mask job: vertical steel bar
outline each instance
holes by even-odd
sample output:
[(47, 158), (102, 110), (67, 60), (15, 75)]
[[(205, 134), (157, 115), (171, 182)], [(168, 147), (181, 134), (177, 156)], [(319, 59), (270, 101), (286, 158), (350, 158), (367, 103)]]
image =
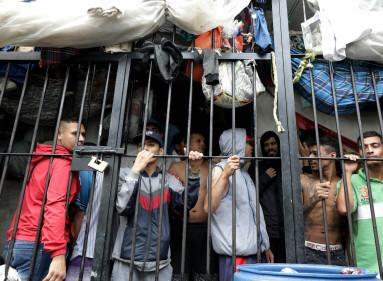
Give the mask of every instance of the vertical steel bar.
[[(17, 109), (14, 123), (7, 151), (7, 153), (11, 153), (13, 146), (14, 141), (21, 113), (22, 104), (23, 102), (26, 90), (29, 76), (30, 68), (30, 64), (29, 62), (24, 82), (23, 87), (19, 102)], [(4, 184), (8, 167), (10, 156), (6, 154), (3, 164), (3, 169), (0, 181), (0, 193), (1, 195), (2, 191)]]
[[(310, 83), (312, 100), (313, 108), (314, 119), (315, 133), (316, 143), (317, 149), (317, 153), (319, 165), (319, 174), (320, 182), (322, 183), (324, 179), (323, 178), (322, 164), (321, 159), (320, 150), (319, 135), (317, 117), (317, 113), (315, 96), (313, 78), (312, 68), (309, 68), (310, 78)], [(328, 264), (331, 264), (331, 256), (329, 247), (329, 243), (328, 224), (327, 217), (326, 200), (322, 200), (323, 220), (325, 233), (326, 249), (327, 258)], [(303, 0), (303, 7), (304, 19), (306, 22), (306, 16), (305, 1)], [(309, 61), (308, 60), (309, 64), (311, 63), (310, 59)]]
[[(188, 218), (187, 216), (188, 212), (187, 207), (187, 201), (189, 177), (189, 158), (186, 158), (185, 173), (185, 185), (183, 213), (183, 219), (182, 242), (181, 265), (181, 272), (182, 280), (184, 280), (185, 272), (186, 245), (187, 227)], [(191, 63), (190, 68), (191, 70), (189, 86), (189, 94), (188, 109), (187, 130), (186, 155), (189, 155), (190, 149), (190, 145), (191, 123), (192, 112), (193, 92), (193, 81), (194, 61), (190, 61)], [(193, 274), (190, 271), (189, 274)]]
[(286, 0), (272, 0), (273, 29), (275, 49), (275, 65), (276, 71), (274, 75), (278, 85), (277, 89), (278, 93), (278, 113), (283, 126), (289, 129), (280, 135), (281, 151), (282, 177), (282, 181), (284, 185), (283, 192), (284, 223), (286, 248), (286, 258), (287, 262), (296, 262), (300, 263), (304, 262), (304, 238), (303, 211), (301, 197), (300, 172), (301, 171), (298, 158), (298, 153), (295, 112), (294, 94), (292, 82), (292, 77), (288, 23), (287, 6)]
[[(162, 169), (161, 194), (160, 199), (159, 219), (157, 243), (156, 256), (156, 265), (155, 280), (158, 281), (159, 279), (159, 273), (160, 253), (160, 247), (162, 232), (163, 214), (164, 210), (163, 206), (164, 198), (164, 193), (166, 169), (166, 162), (167, 158), (166, 156), (163, 158)], [(166, 155), (166, 152), (168, 143), (168, 136), (169, 124), (170, 112), (172, 92), (172, 88), (173, 82), (169, 83), (168, 91), (168, 95), (166, 115), (165, 132), (164, 131), (165, 136), (164, 145), (164, 151)]]
[[(234, 275), (236, 268), (236, 211), (236, 192), (237, 188), (236, 183), (236, 172), (234, 172), (232, 176), (232, 274)], [(236, 80), (235, 71), (235, 61), (231, 61), (232, 86), (232, 126), (232, 155), (236, 155), (237, 151), (236, 150), (236, 118), (235, 114), (236, 104), (235, 105), (236, 97), (235, 92), (236, 88), (236, 84), (235, 78)], [(236, 41), (234, 35), (232, 38), (232, 50), (234, 54), (236, 46)]]
[[(318, 121), (317, 114), (316, 99), (313, 80), (314, 80), (312, 68), (309, 68), (311, 94), (313, 111), (314, 119), (315, 137), (317, 150), (317, 154), (319, 165), (319, 175), (320, 183), (324, 182), (322, 166), (322, 162), (320, 148), (319, 136)], [(326, 249), (327, 261), (330, 266), (331, 264), (331, 257), (329, 245), (328, 223), (327, 216), (326, 199), (323, 199), (321, 203), (322, 204), (323, 218), (324, 229), (325, 233)], [(311, 63), (310, 59), (308, 63)]]
[(206, 269), (208, 274), (210, 273), (211, 255), (211, 233), (212, 199), (212, 175), (213, 165), (212, 160), (213, 150), (212, 145), (213, 147), (213, 127), (214, 119), (213, 121), (214, 113), (214, 95), (211, 95), (210, 100), (209, 133), (209, 150), (208, 154), (209, 158), (207, 185), (208, 198), (208, 209), (207, 232), (207, 249), (206, 258), (207, 262), (206, 265)]
[[(99, 281), (108, 280), (110, 277), (110, 257), (111, 243), (113, 235), (112, 230), (112, 224), (115, 213), (115, 203), (119, 174), (119, 156), (115, 155), (103, 158), (108, 162), (111, 169), (107, 169), (104, 173), (100, 203), (100, 211), (103, 215), (98, 217), (98, 221), (95, 245), (91, 281)], [(123, 133), (123, 126), (125, 115), (124, 110), (127, 97), (126, 93), (129, 85), (129, 81), (131, 64), (131, 59), (126, 55), (122, 55), (118, 60), (116, 81), (114, 89), (113, 104), (109, 131), (107, 145), (111, 147), (120, 147)]]
[[(163, 212), (164, 212), (163, 208), (164, 196), (164, 190), (166, 174), (167, 149), (168, 143), (168, 132), (169, 128), (170, 110), (171, 106), (172, 88), (173, 83), (171, 80), (168, 87), (168, 97), (166, 114), (165, 131), (164, 149), (165, 157), (163, 158), (162, 169), (161, 193), (160, 201), (159, 220), (159, 228), (157, 240), (156, 259), (156, 265), (155, 280), (158, 281), (159, 279), (159, 273), (160, 251), (160, 245), (162, 233)], [(175, 39), (176, 27), (174, 24), (173, 26), (172, 42), (174, 43)], [(184, 251), (184, 249), (181, 250)]]
[[(340, 157), (342, 158), (344, 157), (342, 140), (341, 135), (339, 118), (337, 100), (336, 91), (334, 81), (334, 71), (333, 67), (332, 62), (329, 62), (329, 67), (331, 87), (332, 95), (334, 103), (334, 109), (336, 125), (337, 135), (339, 145), (339, 149)], [(352, 222), (350, 210), (349, 197), (350, 196), (348, 192), (347, 181), (345, 177), (342, 177), (343, 183), (345, 188), (344, 189), (346, 201), (347, 217), (348, 229), (348, 233), (350, 240), (351, 256), (349, 260), (349, 264), (353, 266), (355, 265), (355, 248), (353, 236), (352, 226)], [(341, 160), (342, 175), (345, 175), (345, 169), (343, 160)]]
[[(260, 198), (259, 173), (258, 150), (257, 139), (258, 135), (257, 124), (257, 107), (256, 76), (256, 62), (254, 61), (253, 83), (252, 87), (253, 101), (253, 120), (254, 150), (254, 157), (255, 155), (254, 164), (254, 176), (256, 191), (256, 215), (257, 237), (257, 262), (260, 263), (261, 261), (261, 252), (260, 229)], [(254, 25), (254, 19), (255, 18), (251, 17), (251, 24)], [(251, 3), (251, 9), (253, 9), (253, 3)]]
[[(83, 274), (86, 255), (87, 251), (88, 237), (90, 229), (90, 221), (91, 223), (93, 205), (95, 189), (96, 189), (96, 184), (101, 185), (97, 181), (97, 173), (93, 172), (92, 185), (85, 217), (87, 218), (86, 223), (85, 230), (81, 259), (79, 278), (79, 281), (83, 280)], [(97, 139), (97, 146), (100, 146), (102, 131), (102, 125), (104, 117), (105, 111), (106, 100), (110, 79), (111, 63), (109, 63), (108, 68), (106, 81), (102, 103), (99, 125), (99, 133)], [(102, 157), (102, 155), (97, 155), (97, 157)], [(95, 66), (93, 71), (95, 73)], [(92, 101), (90, 99), (89, 103)]]
[[(317, 156), (319, 157), (318, 162), (319, 160), (319, 174), (321, 184), (323, 182), (323, 178), (322, 165), (320, 155), (320, 148), (319, 137), (317, 120), (317, 116), (315, 100), (315, 96), (313, 84), (313, 77), (312, 70), (311, 68), (309, 69), (310, 77), (311, 94), (312, 96), (313, 108), (315, 127), (315, 133), (317, 149)], [(327, 258), (328, 264), (331, 264), (331, 258), (329, 246), (328, 227), (327, 216), (326, 201), (322, 200), (323, 219), (325, 231), (326, 249)], [(305, 2), (306, 1), (302, 0), (302, 3), (304, 19), (306, 22), (306, 11)], [(311, 63), (310, 59), (309, 61), (309, 65)]]
[(369, 174), (366, 157), (366, 153), (364, 145), (363, 132), (359, 103), (358, 95), (356, 87), (353, 67), (351, 62), (350, 69), (352, 82), (352, 86), (355, 103), (357, 117), (360, 139), (360, 143), (362, 151), (362, 157), (364, 158), (363, 162), (363, 166), (365, 173), (368, 192), (371, 196), (368, 197), (371, 214), (371, 216), (374, 238), (378, 264), (380, 279), (383, 279), (383, 270), (382, 265), (380, 245), (379, 238), (377, 230), (377, 225), (375, 213), (374, 202), (373, 203), (371, 184)]
[[(16, 211), (16, 216), (14, 226), (12, 233), (11, 239), (9, 243), (9, 250), (7, 254), (6, 260), (5, 271), (5, 276), (7, 276), (11, 259), (12, 259), (14, 245), (20, 217), (22, 209), (22, 203), (23, 205), (25, 191), (28, 178), (28, 172), (30, 167), (32, 156), (28, 157), (28, 162), (25, 169), (21, 192), (20, 193)], [(37, 114), (34, 128), (31, 143), (29, 154), (33, 153), (36, 142), (36, 138), (38, 130), (43, 105), (48, 83), (49, 77), (49, 66), (46, 70), (43, 88), (40, 100)]]
[[(107, 170), (104, 174), (104, 178), (102, 190), (100, 211), (106, 208), (107, 215), (105, 217), (99, 218), (97, 231), (100, 236), (100, 241), (105, 235), (104, 246), (103, 257), (101, 263), (101, 267), (102, 274), (99, 280), (107, 280), (110, 276), (110, 267), (104, 265), (109, 265), (111, 253), (112, 233), (113, 227), (112, 223), (115, 215), (115, 204), (119, 174), (120, 156), (114, 156), (112, 157), (108, 157), (107, 160), (111, 167), (114, 167), (113, 171)], [(125, 116), (125, 105), (128, 97), (127, 93), (129, 85), (129, 81), (132, 61), (130, 57), (124, 56), (119, 60), (117, 72), (117, 77), (115, 87), (115, 92), (113, 102), (108, 140), (107, 146), (120, 147), (123, 136), (123, 127)], [(98, 239), (96, 235), (96, 246), (98, 242)], [(119, 85), (117, 81), (121, 82)]]
[[(110, 276), (110, 259), (111, 243), (113, 235), (113, 230), (112, 232), (116, 195), (119, 176), (119, 156), (114, 155), (110, 156), (104, 156), (104, 161), (108, 161), (109, 168), (104, 171), (104, 176), (100, 200), (100, 211), (103, 215), (98, 217), (95, 247), (92, 268), (92, 272), (91, 281), (98, 281), (109, 280)], [(113, 96), (113, 105), (111, 113), (110, 128), (109, 127), (107, 146), (114, 147), (120, 147), (123, 133), (123, 126), (125, 115), (124, 111), (126, 107), (122, 106), (126, 103), (127, 96), (126, 94), (129, 85), (129, 81), (131, 62), (131, 58), (126, 55), (121, 55), (118, 61), (117, 68), (117, 73)]]
[(86, 214), (84, 218), (86, 218), (86, 222), (84, 238), (82, 247), (82, 251), (80, 265), (80, 269), (79, 274), (78, 281), (82, 281), (83, 280), (84, 270), (85, 261), (87, 252), (88, 240), (90, 226), (91, 216), (92, 218), (93, 207), (94, 195), (96, 187), (97, 182), (96, 181), (97, 176), (97, 172), (92, 171), (92, 183), (91, 187), (90, 194), (86, 210)]
[(55, 153), (57, 145), (57, 138), (59, 127), (60, 122), (62, 115), (62, 111), (64, 106), (65, 96), (67, 88), (70, 71), (70, 67), (67, 67), (66, 73), (62, 95), (59, 107), (58, 117), (57, 118), (52, 148), (52, 154), (50, 157), (47, 174), (44, 186), (44, 191), (41, 208), (39, 216), (38, 224), (38, 228), (36, 232), (35, 242), (33, 248), (30, 272), (29, 275), (28, 280), (31, 281), (34, 273), (34, 269), (36, 261), (37, 256), (37, 252), (40, 240), (42, 225), (44, 217), (44, 210), (47, 198), (48, 188), (50, 180), (50, 175), (53, 162), (54, 158), (53, 154)]
[(257, 237), (257, 262), (260, 263), (261, 261), (261, 239), (260, 228), (260, 198), (259, 173), (258, 150), (257, 140), (258, 132), (257, 125), (258, 121), (257, 110), (257, 103), (256, 80), (256, 72), (255, 61), (254, 61), (253, 84), (252, 90), (253, 96), (253, 123), (254, 129), (253, 127), (254, 139), (254, 152), (255, 160), (254, 158), (255, 170), (255, 176), (256, 198), (256, 215)]
[(378, 116), (380, 128), (380, 132), (382, 136), (383, 134), (383, 125), (382, 116), (382, 112), (380, 104), (380, 100), (378, 95), (376, 81), (374, 72), (370, 69), (371, 76), (373, 84), (374, 93), (376, 102)]
[(103, 123), (105, 112), (106, 101), (109, 87), (110, 81), (110, 77), (112, 64), (110, 63), (109, 62), (108, 66), (106, 82), (104, 90), (103, 98), (102, 103), (100, 118), (98, 135), (97, 140), (97, 146), (100, 146), (101, 142), (102, 133), (103, 127)]
[[(91, 190), (89, 199), (90, 203), (87, 208), (86, 213), (87, 211), (87, 220), (84, 238), (83, 244), (82, 255), (80, 263), (79, 281), (83, 280), (84, 267), (86, 255), (86, 251), (88, 242), (88, 238), (90, 221), (92, 214), (92, 205), (94, 194), (96, 174), (93, 173)], [(79, 125), (76, 134), (76, 140), (78, 142), (81, 130), (81, 125), (83, 122), (83, 114), (85, 101), (88, 89), (89, 78), (90, 74), (91, 65), (89, 62), (85, 82), (84, 89), (83, 91), (80, 110), (78, 121)], [(68, 184), (67, 193), (67, 202), (66, 204), (68, 213), (69, 202), (70, 196), (71, 184), (73, 173), (71, 173), (70, 180)], [(88, 110), (90, 110), (91, 96), (92, 91), (90, 89), (89, 96), (90, 94), (89, 101)], [(93, 83), (94, 75), (96, 66), (94, 64), (94, 69), (92, 79), (92, 85)]]
[[(213, 170), (212, 161), (212, 157), (213, 149), (212, 151), (213, 131), (213, 127), (214, 99), (214, 95), (211, 95), (210, 99), (209, 132), (209, 140), (208, 157), (209, 155), (208, 162), (208, 166), (207, 189), (208, 210), (207, 227), (207, 233), (206, 250), (207, 248), (206, 257), (206, 270), (207, 274), (210, 274), (210, 267), (211, 261), (210, 257), (211, 253), (211, 225), (212, 191), (212, 168)], [(212, 48), (215, 49), (215, 35), (214, 30), (212, 30), (211, 43)], [(214, 86), (213, 87), (213, 93), (214, 91)], [(194, 47), (194, 40), (193, 45)]]
[[(4, 78), (4, 83), (1, 88), (0, 91), (0, 106), (2, 103), (3, 97), (5, 92), (8, 81), (9, 74), (10, 70), (11, 62), (9, 62), (8, 61), (7, 66)], [(1, 191), (0, 193), (1, 195)]]
[[(152, 75), (153, 61), (151, 61), (150, 64), (148, 81), (146, 94), (145, 97), (144, 121), (141, 144), (141, 150), (145, 149), (144, 148), (144, 145), (146, 130), (147, 123), (149, 111), (149, 103), (150, 95), (151, 83)], [(129, 276), (129, 281), (133, 281), (134, 260), (135, 256), (136, 237), (138, 216), (139, 199), (137, 195), (135, 206), (135, 211), (134, 215), (133, 232), (132, 243), (131, 260)], [(138, 194), (139, 194), (141, 187), (141, 176), (139, 177), (138, 186)], [(149, 236), (152, 234), (149, 231), (147, 239), (149, 240)]]

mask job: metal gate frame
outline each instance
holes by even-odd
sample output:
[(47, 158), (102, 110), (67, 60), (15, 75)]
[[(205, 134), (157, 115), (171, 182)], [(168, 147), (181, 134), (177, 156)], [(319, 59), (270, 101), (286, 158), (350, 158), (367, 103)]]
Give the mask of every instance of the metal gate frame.
[[(287, 262), (303, 262), (304, 258), (303, 217), (303, 211), (301, 203), (300, 174), (296, 128), (294, 97), (292, 82), (287, 7), (287, 0), (272, 0), (272, 11), (274, 38), (278, 82), (278, 102), (279, 114), (282, 124), (286, 131), (280, 135), (281, 142), (282, 180), (284, 184), (283, 194), (286, 250), (286, 256)], [(120, 159), (120, 149), (123, 143), (123, 131), (126, 112), (130, 101), (128, 92), (131, 67), (133, 60), (142, 59), (142, 54), (134, 53), (82, 57), (75, 62), (100, 62), (110, 61), (118, 63), (116, 82), (114, 91), (112, 112), (107, 146), (112, 150), (107, 153), (99, 152), (109, 164), (110, 168), (105, 172), (102, 193), (100, 211), (105, 215), (99, 216), (93, 264), (92, 281), (108, 280), (110, 275), (110, 263), (112, 236), (112, 230), (115, 211), (115, 201), (119, 177)], [(271, 55), (260, 56), (254, 53), (226, 53), (219, 57), (219, 60), (233, 61), (249, 59), (262, 60), (271, 60)], [(0, 61), (39, 61), (39, 53), (33, 53), (25, 54), (19, 53), (0, 54)], [(183, 60), (194, 60), (193, 54), (189, 52), (183, 52)]]

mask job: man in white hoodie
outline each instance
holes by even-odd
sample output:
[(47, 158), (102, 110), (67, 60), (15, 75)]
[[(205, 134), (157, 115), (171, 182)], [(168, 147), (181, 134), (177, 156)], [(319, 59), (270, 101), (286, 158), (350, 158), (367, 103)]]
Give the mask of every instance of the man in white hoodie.
[[(244, 167), (245, 161), (240, 157), (251, 157), (253, 153), (253, 144), (251, 138), (247, 137), (245, 129), (235, 129), (235, 153), (233, 156), (232, 135), (232, 129), (223, 132), (220, 138), (219, 142), (221, 154), (230, 158), (220, 161), (214, 168), (212, 172), (212, 198), (211, 202), (212, 220), (212, 237), (213, 247), (219, 256), (219, 281), (230, 281), (233, 279), (232, 264), (232, 216), (233, 184), (233, 175), (235, 172), (236, 196), (236, 265), (246, 263), (256, 263), (257, 245), (256, 196), (256, 187)], [(263, 214), (261, 206), (260, 207), (260, 238), (261, 252), (264, 253), (264, 259), (268, 262), (273, 262), (274, 257), (270, 249), (270, 245)], [(205, 211), (208, 211), (208, 199), (206, 196), (205, 205)]]

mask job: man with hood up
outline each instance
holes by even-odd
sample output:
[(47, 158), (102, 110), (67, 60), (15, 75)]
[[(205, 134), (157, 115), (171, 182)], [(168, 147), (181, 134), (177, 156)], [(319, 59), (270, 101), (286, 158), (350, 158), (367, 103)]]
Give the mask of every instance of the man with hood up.
[[(66, 271), (66, 257), (67, 244), (70, 239), (70, 225), (66, 210), (66, 196), (69, 183), (73, 150), (76, 144), (83, 145), (85, 136), (85, 129), (83, 125), (78, 125), (77, 118), (62, 118), (59, 126), (56, 145), (48, 144), (37, 144), (36, 148), (32, 157), (21, 212), (16, 231), (16, 238), (10, 265), (16, 269), (22, 281), (27, 281), (31, 268), (31, 262), (41, 209), (43, 205), (45, 189), (47, 188), (46, 202), (44, 206), (40, 239), (37, 249), (36, 261), (32, 281), (61, 281), (65, 279)], [(79, 183), (78, 174), (74, 173), (70, 187), (69, 203), (73, 202), (79, 190)], [(8, 232), (8, 242), (6, 246), (7, 255), (9, 254), (8, 247), (13, 235), (16, 217), (16, 212)], [(55, 157), (51, 162), (51, 153), (56, 154), (64, 154), (68, 156)], [(76, 138), (78, 129), (80, 130), (78, 141)]]
[[(265, 159), (259, 162), (259, 179), (260, 203), (263, 210), (268, 233), (270, 241), (270, 246), (275, 258), (274, 262), (281, 263), (286, 263), (285, 252), (284, 229), (283, 210), (283, 199), (282, 188), (281, 165), (281, 159)], [(280, 141), (278, 135), (272, 131), (267, 131), (260, 137), (260, 145), (263, 157), (280, 157)], [(255, 183), (255, 167), (253, 162), (248, 171), (248, 172)]]
[[(256, 188), (248, 173), (244, 168), (245, 160), (241, 159), (243, 157), (252, 157), (253, 149), (252, 139), (246, 136), (246, 129), (235, 129), (235, 149), (233, 154), (232, 139), (232, 130), (230, 129), (225, 131), (221, 134), (219, 142), (221, 154), (230, 158), (220, 161), (214, 168), (212, 172), (212, 196), (211, 201), (212, 223), (212, 241), (214, 250), (219, 256), (219, 279), (222, 281), (229, 281), (233, 279), (232, 266), (232, 223), (233, 175), (235, 172), (236, 196), (236, 265), (246, 263), (255, 263), (257, 251)], [(273, 262), (274, 257), (270, 249), (269, 238), (266, 229), (262, 208), (260, 208), (260, 240), (261, 249), (267, 262)], [(205, 211), (208, 211), (208, 198), (205, 199)]]

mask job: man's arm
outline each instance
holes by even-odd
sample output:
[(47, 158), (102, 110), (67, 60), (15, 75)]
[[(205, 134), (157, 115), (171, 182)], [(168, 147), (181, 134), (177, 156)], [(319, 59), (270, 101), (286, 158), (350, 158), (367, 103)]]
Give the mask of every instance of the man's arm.
[(131, 214), (134, 210), (135, 205), (136, 197), (138, 193), (138, 182), (140, 174), (143, 171), (154, 156), (154, 154), (145, 150), (143, 150), (138, 153), (133, 166), (129, 172), (127, 173), (123, 170), (120, 171), (119, 190), (117, 196), (116, 202), (116, 206), (117, 212), (121, 215), (127, 215)]
[(132, 213), (134, 210), (136, 198), (138, 191), (138, 183), (139, 175), (130, 170), (127, 174), (124, 170), (120, 170), (119, 185), (116, 201), (116, 209), (119, 215), (124, 215), (126, 216)]
[[(212, 194), (211, 203), (211, 211), (214, 212), (218, 208), (221, 201), (224, 196), (227, 192), (228, 188), (228, 181), (235, 171), (235, 170), (239, 169), (239, 164), (240, 156), (233, 156), (229, 157), (223, 170), (221, 168), (217, 167), (214, 168), (212, 174), (212, 189), (211, 196)], [(208, 194), (207, 192), (204, 204), (204, 208), (205, 212), (208, 212)]]
[(81, 228), (82, 222), (84, 218), (89, 199), (93, 181), (93, 171), (80, 171), (79, 175), (80, 185), (80, 190), (76, 198), (75, 202), (76, 208), (73, 219), (72, 224), (72, 236), (75, 242), (76, 241)]
[(65, 256), (67, 243), (65, 233), (66, 225), (66, 195), (68, 186), (70, 171), (70, 162), (63, 159), (55, 159), (51, 168), (46, 204), (44, 210), (44, 220), (43, 225), (44, 231), (42, 241), (44, 244), (44, 249), (51, 254), (52, 259), (47, 276), (42, 281), (55, 280), (60, 281), (65, 279), (66, 273), (66, 267)]
[[(198, 199), (198, 195), (200, 186), (200, 171), (199, 167), (194, 167), (194, 169), (190, 166), (189, 171), (187, 194), (187, 202), (186, 202), (188, 210), (192, 209), (196, 203)], [(182, 212), (184, 204), (184, 197), (185, 189), (180, 181), (173, 175), (168, 176), (168, 183), (170, 188), (171, 194), (172, 203), (175, 209)], [(195, 151), (190, 151), (189, 155), (189, 159), (194, 160), (198, 160), (203, 158), (203, 154)], [(175, 169), (172, 174), (176, 174)], [(171, 172), (172, 168), (168, 171)]]
[(327, 199), (329, 195), (329, 191), (331, 187), (330, 182), (319, 183), (319, 182), (312, 184), (312, 180), (311, 182), (306, 175), (301, 175), (301, 180), (303, 203), (303, 208), (304, 214), (305, 214), (311, 211), (316, 204), (322, 200)]
[[(357, 155), (353, 155), (349, 154), (343, 156), (351, 161), (346, 161), (344, 162), (345, 170), (345, 176), (347, 184), (348, 195), (350, 210), (352, 213), (354, 210), (354, 199), (352, 187), (351, 177), (353, 173), (357, 170), (358, 164), (357, 162), (359, 158)], [(347, 215), (346, 200), (345, 192), (344, 181), (342, 178), (340, 182), (340, 187), (336, 203), (338, 212), (342, 215)]]
[[(170, 188), (172, 204), (175, 210), (181, 212), (183, 211), (184, 201), (185, 192), (186, 190), (178, 178), (173, 175), (168, 175), (167, 180)], [(186, 204), (188, 210), (192, 209), (195, 205), (198, 199), (198, 196), (200, 184), (200, 177), (198, 172), (193, 172), (189, 169), (188, 185), (187, 190), (187, 200)]]
[[(271, 182), (272, 179), (277, 175), (277, 171), (273, 168), (271, 167), (266, 170), (259, 176), (259, 180), (260, 194), (262, 194), (267, 188)], [(254, 181), (255, 183), (255, 180)]]

